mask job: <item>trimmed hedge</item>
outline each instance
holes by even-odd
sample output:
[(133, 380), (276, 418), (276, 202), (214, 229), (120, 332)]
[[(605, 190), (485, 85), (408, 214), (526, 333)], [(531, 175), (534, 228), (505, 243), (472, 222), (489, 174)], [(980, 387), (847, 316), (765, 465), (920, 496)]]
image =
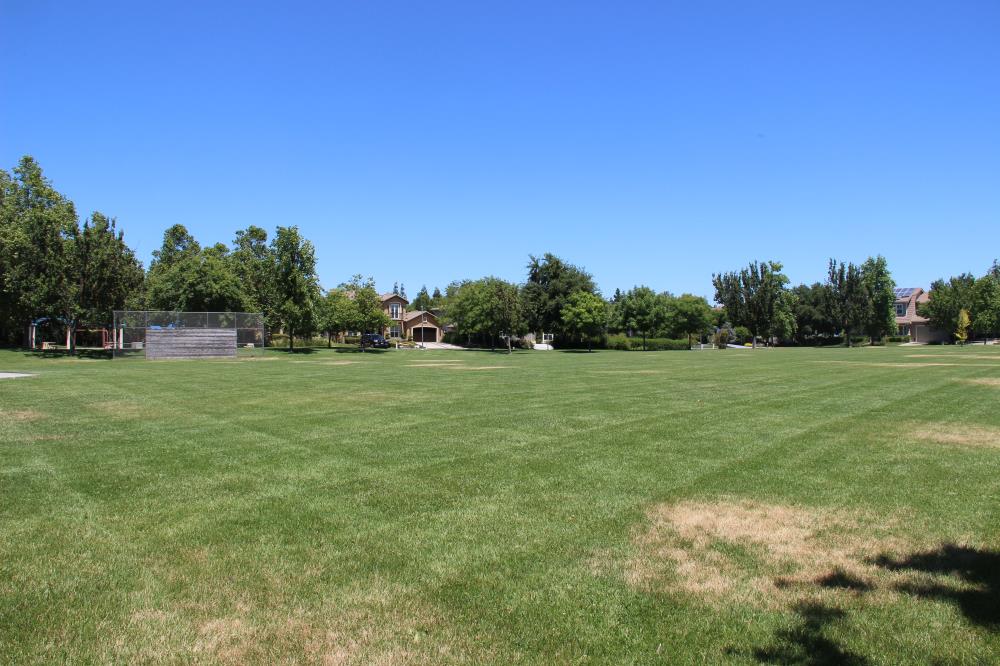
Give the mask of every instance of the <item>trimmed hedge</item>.
[[(658, 351), (689, 350), (689, 341), (686, 339), (654, 338), (647, 338), (645, 342), (645, 349), (648, 351)], [(619, 334), (607, 336), (607, 349), (630, 351), (639, 351), (643, 350), (643, 341), (641, 337), (628, 337), (624, 335)]]

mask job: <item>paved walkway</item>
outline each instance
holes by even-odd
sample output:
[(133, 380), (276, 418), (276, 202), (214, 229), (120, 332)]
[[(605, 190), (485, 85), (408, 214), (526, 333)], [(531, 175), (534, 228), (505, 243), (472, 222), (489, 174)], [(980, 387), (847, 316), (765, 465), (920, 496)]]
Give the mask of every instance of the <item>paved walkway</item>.
[(9, 379), (25, 377), (29, 377), (34, 376), (30, 374), (20, 373), (4, 372), (0, 372), (0, 380), (5, 379)]
[(464, 348), (459, 346), (447, 343), (439, 342), (425, 342), (423, 346), (427, 349), (436, 350), (464, 350)]

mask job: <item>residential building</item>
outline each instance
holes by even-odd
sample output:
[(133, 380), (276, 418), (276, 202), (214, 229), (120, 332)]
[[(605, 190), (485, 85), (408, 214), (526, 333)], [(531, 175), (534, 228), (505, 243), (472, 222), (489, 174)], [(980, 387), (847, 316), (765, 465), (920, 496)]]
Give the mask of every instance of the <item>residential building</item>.
[(949, 333), (937, 330), (931, 327), (928, 320), (918, 314), (918, 307), (929, 300), (930, 294), (923, 289), (919, 288), (895, 288), (895, 297), (896, 321), (899, 331), (899, 335), (909, 335), (912, 342), (920, 342), (924, 343), (948, 341), (950, 337)]
[(388, 338), (412, 339), (416, 342), (439, 342), (443, 340), (443, 332), (442, 327), (433, 312), (421, 310), (406, 310), (409, 303), (407, 299), (395, 293), (381, 294), (383, 309), (390, 319), (390, 324), (382, 333)]

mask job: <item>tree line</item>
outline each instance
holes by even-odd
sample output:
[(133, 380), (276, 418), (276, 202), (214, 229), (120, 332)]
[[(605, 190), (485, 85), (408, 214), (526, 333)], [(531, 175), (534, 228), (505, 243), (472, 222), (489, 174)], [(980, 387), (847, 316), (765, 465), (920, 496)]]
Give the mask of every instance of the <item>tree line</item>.
[(953, 333), (956, 341), (965, 342), (971, 334), (984, 338), (1000, 336), (1000, 264), (996, 262), (979, 278), (970, 273), (966, 273), (946, 279), (938, 279), (931, 283), (931, 299), (919, 307), (919, 314), (926, 317), (935, 328)]
[[(83, 324), (109, 325), (113, 309), (263, 312), (266, 330), (287, 336), (290, 348), (298, 338), (324, 333), (328, 342), (344, 331), (379, 332), (390, 324), (372, 279), (356, 275), (333, 289), (322, 290), (317, 274), (315, 248), (295, 226), (278, 226), (272, 236), (256, 225), (236, 232), (231, 244), (200, 245), (182, 224), (168, 228), (146, 271), (126, 243), (115, 219), (96, 211), (81, 222), (72, 202), (54, 189), (35, 160), (25, 156), (10, 174), (0, 169), (0, 342), (20, 343), (31, 320), (52, 319), (72, 329)], [(830, 259), (825, 282), (791, 287), (779, 261), (754, 261), (741, 269), (712, 275), (716, 308), (699, 295), (659, 292), (641, 284), (603, 299), (589, 272), (552, 254), (529, 257), (523, 284), (492, 277), (451, 282), (445, 290), (421, 288), (409, 307), (433, 312), (462, 342), (511, 348), (524, 333), (552, 333), (560, 346), (608, 345), (609, 336), (625, 336), (644, 349), (649, 338), (693, 341), (710, 335), (722, 347), (732, 339), (803, 344), (842, 340), (849, 345), (861, 334), (876, 342), (896, 333), (893, 279), (883, 256), (872, 257), (858, 265)], [(982, 277), (965, 274), (931, 284), (932, 299), (919, 310), (937, 329), (984, 336), (1000, 333), (1000, 267), (996, 264)], [(393, 292), (405, 296), (405, 286), (396, 283)]]

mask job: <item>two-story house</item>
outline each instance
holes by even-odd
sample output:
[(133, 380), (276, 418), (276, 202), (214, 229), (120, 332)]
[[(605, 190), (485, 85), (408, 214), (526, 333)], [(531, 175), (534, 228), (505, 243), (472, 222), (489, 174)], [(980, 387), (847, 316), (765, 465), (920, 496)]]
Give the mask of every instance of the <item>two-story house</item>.
[(406, 309), (410, 302), (398, 294), (392, 293), (381, 294), (383, 309), (390, 319), (390, 324), (383, 333), (384, 337), (391, 338), (411, 339), (417, 342), (438, 342), (443, 340), (443, 332), (436, 316), (430, 311), (418, 310), (410, 311)]
[(912, 341), (925, 343), (946, 341), (950, 339), (949, 333), (937, 330), (931, 327), (928, 320), (918, 314), (918, 307), (929, 300), (930, 294), (921, 288), (896, 288), (895, 295), (896, 322), (900, 335), (909, 335)]

